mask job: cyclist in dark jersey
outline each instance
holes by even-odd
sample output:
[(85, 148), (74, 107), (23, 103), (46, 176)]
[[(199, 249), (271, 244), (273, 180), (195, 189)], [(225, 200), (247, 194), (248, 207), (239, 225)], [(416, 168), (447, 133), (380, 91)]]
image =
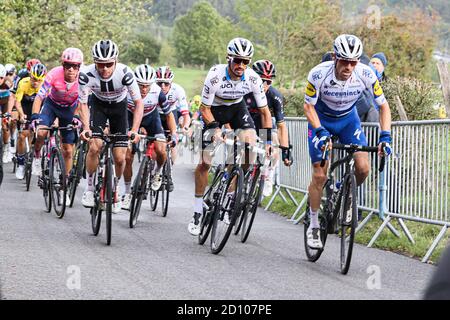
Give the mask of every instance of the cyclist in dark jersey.
[[(284, 103), (284, 96), (276, 89), (272, 85), (273, 78), (276, 78), (276, 69), (273, 63), (268, 60), (258, 60), (253, 64), (252, 68), (262, 79), (269, 109), (271, 113), (273, 122), (272, 139), (274, 144), (279, 144), (282, 152), (282, 161), (286, 166), (290, 166), (292, 162), (289, 145), (288, 132), (284, 119), (284, 113), (283, 109)], [(258, 110), (253, 94), (249, 93), (244, 98), (247, 104), (250, 114), (253, 119), (257, 131), (261, 130), (261, 114)], [(273, 158), (274, 160), (269, 170), (269, 174), (264, 186), (264, 196), (269, 196), (272, 192), (274, 169), (278, 162), (279, 156), (278, 150), (274, 148)]]

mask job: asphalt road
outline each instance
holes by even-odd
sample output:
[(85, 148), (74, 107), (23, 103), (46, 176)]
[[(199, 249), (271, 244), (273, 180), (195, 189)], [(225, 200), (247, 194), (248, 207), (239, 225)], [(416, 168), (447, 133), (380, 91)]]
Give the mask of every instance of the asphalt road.
[(104, 220), (99, 236), (92, 236), (89, 211), (81, 206), (79, 193), (74, 208), (68, 210), (63, 219), (57, 219), (54, 213), (45, 213), (43, 200), (34, 176), (30, 193), (25, 191), (24, 183), (15, 179), (8, 163), (3, 184), (0, 189), (0, 299), (212, 299), (216, 300), (245, 299), (420, 299), (435, 267), (397, 254), (355, 245), (351, 268), (347, 276), (339, 274), (339, 247), (337, 238), (328, 238), (326, 250), (317, 263), (307, 262), (303, 247), (303, 226), (293, 224), (276, 214), (259, 209), (250, 238), (244, 245), (233, 235), (220, 255), (211, 255), (208, 242), (203, 246), (198, 245), (197, 238), (188, 234), (187, 225), (191, 217), (193, 201), (193, 165), (177, 165), (174, 169), (175, 190), (171, 195), (169, 214), (165, 218), (150, 212), (148, 201), (144, 204), (138, 225), (133, 229), (128, 228), (128, 211), (113, 215), (112, 246), (106, 246)]

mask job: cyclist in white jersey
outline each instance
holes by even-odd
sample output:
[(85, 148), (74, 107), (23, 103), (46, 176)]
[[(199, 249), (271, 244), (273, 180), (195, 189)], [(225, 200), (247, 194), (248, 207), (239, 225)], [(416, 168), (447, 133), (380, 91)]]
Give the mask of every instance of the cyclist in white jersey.
[[(165, 140), (164, 130), (161, 123), (161, 119), (158, 111), (159, 107), (167, 117), (168, 125), (171, 131), (176, 131), (176, 125), (174, 117), (166, 100), (166, 96), (155, 82), (156, 71), (151, 66), (143, 64), (135, 68), (135, 77), (140, 89), (144, 104), (144, 113), (140, 127), (144, 134), (161, 139)], [(155, 192), (161, 187), (162, 181), (161, 171), (167, 158), (166, 153), (166, 143), (161, 141), (154, 141), (154, 147), (156, 158), (156, 164), (155, 173), (151, 182), (151, 187)], [(122, 209), (129, 210), (131, 199), (131, 193), (132, 167), (134, 156), (134, 152), (129, 148), (127, 152), (126, 166), (124, 174), (125, 192), (122, 202)], [(129, 94), (128, 99), (129, 125), (131, 128), (133, 121), (133, 115), (135, 108), (134, 103)]]
[[(174, 75), (172, 70), (166, 66), (161, 66), (156, 71), (156, 84), (161, 87), (162, 92), (166, 95), (167, 101), (174, 118), (177, 125), (179, 122), (179, 113), (181, 114), (182, 120), (182, 130), (185, 135), (188, 131), (188, 126), (190, 123), (190, 118), (188, 104), (185, 91), (179, 84), (173, 82)], [(162, 109), (158, 107), (164, 130), (170, 131), (166, 117)], [(176, 149), (172, 147), (171, 152), (174, 163), (176, 159)], [(176, 131), (171, 133), (172, 138), (177, 138)], [(174, 190), (172, 182), (170, 184), (170, 191)]]
[[(238, 135), (241, 142), (254, 144), (256, 140), (255, 126), (243, 98), (247, 94), (252, 92), (262, 115), (262, 128), (268, 131), (266, 137), (267, 152), (270, 152), (272, 120), (261, 78), (253, 69), (247, 67), (250, 63), (254, 52), (253, 45), (248, 39), (236, 38), (230, 41), (227, 48), (227, 56), (228, 64), (217, 65), (211, 68), (205, 80), (202, 95), (202, 101), (200, 109), (205, 126), (204, 131), (211, 129), (214, 133), (213, 140), (218, 141), (222, 140), (221, 125), (229, 124), (232, 129), (240, 129)], [(194, 214), (192, 219), (188, 226), (189, 232), (193, 235), (198, 235), (200, 231), (200, 223), (203, 210), (203, 195), (208, 182), (208, 172), (211, 162), (211, 157), (208, 150), (204, 150), (195, 172), (195, 191)], [(203, 148), (205, 148), (210, 141), (204, 141)]]
[[(368, 145), (362, 129), (355, 105), (358, 99), (362, 95), (364, 90), (368, 89), (372, 91), (376, 102), (380, 107), (380, 125), (379, 152), (380, 156), (386, 156), (390, 153), (391, 133), (390, 135), (391, 121), (390, 108), (375, 74), (371, 68), (361, 63), (358, 63), (363, 51), (363, 46), (361, 42), (356, 36), (343, 34), (337, 37), (334, 42), (334, 50), (335, 60), (322, 63), (312, 69), (309, 74), (305, 95), (305, 115), (309, 121), (308, 132), (309, 151), (313, 166), (312, 180), (308, 190), (309, 195), (311, 223), (307, 233), (307, 245), (315, 250), (323, 247), (320, 237), (320, 226), (318, 218), (318, 212), (322, 195), (323, 187), (327, 179), (328, 160), (324, 167), (320, 166), (321, 156), (325, 146), (325, 141), (332, 135), (338, 136), (340, 142), (346, 144), (351, 143), (361, 145)], [(358, 185), (362, 184), (368, 175), (370, 170), (368, 156), (366, 152), (356, 152), (355, 157), (355, 172)], [(382, 150), (381, 143), (386, 143), (386, 147)]]
[[(87, 66), (79, 73), (79, 97), (83, 127), (82, 138), (89, 141), (89, 149), (86, 159), (86, 167), (88, 175), (88, 184), (82, 199), (82, 204), (86, 207), (94, 207), (94, 184), (93, 177), (98, 165), (99, 156), (102, 145), (102, 140), (89, 138), (92, 132), (101, 133), (109, 120), (109, 132), (113, 134), (128, 134), (128, 136), (135, 134), (134, 143), (139, 141), (138, 131), (142, 118), (144, 106), (139, 89), (132, 70), (127, 66), (117, 62), (119, 51), (117, 46), (112, 40), (100, 40), (92, 47), (92, 53), (94, 64)], [(113, 151), (116, 177), (118, 181), (124, 172), (126, 155), (128, 144), (128, 139), (121, 139), (115, 143)], [(132, 127), (128, 132), (127, 112), (127, 96), (128, 92), (135, 104), (134, 119)], [(121, 201), (117, 184), (113, 212), (119, 212), (121, 208)], [(89, 111), (88, 103), (88, 93), (92, 93), (91, 107)]]

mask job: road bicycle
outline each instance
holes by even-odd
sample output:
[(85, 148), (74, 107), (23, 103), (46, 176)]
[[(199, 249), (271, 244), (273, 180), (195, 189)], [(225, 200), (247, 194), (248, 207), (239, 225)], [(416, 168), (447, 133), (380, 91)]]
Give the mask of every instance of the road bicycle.
[(129, 224), (130, 228), (134, 228), (137, 223), (141, 208), (143, 200), (147, 199), (149, 193), (151, 189), (151, 182), (154, 176), (153, 172), (156, 165), (156, 156), (154, 148), (154, 141), (160, 141), (164, 142), (167, 140), (163, 139), (149, 136), (141, 136), (141, 141), (144, 141), (146, 144), (146, 149), (139, 167), (138, 173), (135, 178), (133, 182), (131, 197), (130, 208), (130, 213)]
[(157, 191), (150, 189), (150, 206), (152, 211), (156, 211), (159, 199), (161, 199), (161, 215), (166, 218), (168, 211), (169, 197), (171, 192), (173, 191), (172, 170), (173, 161), (172, 158), (172, 151), (173, 145), (170, 135), (167, 136), (166, 153), (166, 161), (164, 164), (161, 174), (162, 181), (161, 186)]
[[(219, 164), (215, 170), (212, 182), (203, 197), (203, 215), (200, 223), (199, 244), (204, 244), (211, 232), (210, 246), (212, 254), (217, 254), (221, 252), (227, 242), (235, 224), (241, 209), (241, 202), (244, 185), (244, 174), (241, 165), (241, 152), (237, 151), (244, 145), (237, 141), (236, 137), (233, 139), (225, 139), (224, 143), (232, 149), (231, 153), (226, 150), (227, 156), (224, 158), (233, 160), (230, 165)], [(221, 144), (216, 144), (215, 151), (216, 149)]]
[(87, 138), (101, 139), (104, 143), (100, 154), (99, 161), (94, 177), (95, 184), (94, 197), (94, 207), (92, 207), (90, 211), (91, 215), (91, 222), (92, 230), (95, 236), (98, 236), (101, 224), (102, 212), (105, 211), (106, 223), (106, 233), (107, 245), (111, 245), (112, 229), (112, 206), (118, 196), (116, 192), (117, 188), (118, 182), (115, 172), (113, 154), (113, 146), (115, 142), (124, 138), (134, 140), (134, 135), (128, 138), (128, 135), (118, 134), (106, 134), (102, 132), (100, 133), (93, 133)]
[(41, 175), (39, 176), (38, 185), (42, 189), (46, 210), (48, 213), (53, 208), (58, 218), (63, 218), (66, 209), (67, 187), (66, 168), (60, 145), (61, 145), (60, 136), (59, 132), (65, 130), (73, 130), (74, 126), (72, 124), (65, 127), (59, 127), (55, 126), (49, 127), (39, 127), (38, 130), (48, 131), (49, 135), (45, 139), (43, 147), (41, 150)]
[[(344, 151), (345, 155), (336, 159), (332, 159), (336, 156), (333, 152), (329, 152), (330, 156), (330, 167), (327, 174), (328, 179), (324, 186), (324, 195), (319, 213), (320, 235), (323, 246), (320, 250), (311, 248), (307, 245), (307, 231), (310, 225), (309, 208), (309, 200), (307, 201), (306, 212), (304, 222), (304, 244), (307, 257), (309, 261), (314, 262), (318, 260), (324, 250), (328, 234), (336, 234), (340, 239), (340, 270), (342, 274), (347, 274), (350, 266), (352, 256), (355, 232), (357, 226), (358, 200), (357, 184), (356, 182), (354, 153), (361, 152), (378, 153), (378, 147), (371, 147), (352, 144), (347, 144), (333, 143), (332, 148), (336, 150), (340, 150)], [(325, 166), (325, 160), (328, 153), (329, 138), (325, 145), (325, 149), (322, 156), (321, 166)], [(380, 163), (380, 173), (384, 168), (385, 158), (382, 157)], [(340, 178), (336, 178), (338, 169), (340, 167)], [(334, 136), (332, 141), (337, 141)]]

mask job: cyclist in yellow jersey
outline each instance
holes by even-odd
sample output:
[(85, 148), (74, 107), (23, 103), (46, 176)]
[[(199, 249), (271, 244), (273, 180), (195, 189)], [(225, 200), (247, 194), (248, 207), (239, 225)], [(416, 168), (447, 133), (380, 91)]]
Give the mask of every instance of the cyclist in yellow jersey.
[[(34, 77), (32, 72), (30, 77), (23, 78), (19, 83), (16, 93), (15, 98), (16, 99), (15, 106), (19, 114), (19, 121), (24, 122), (31, 119), (32, 113), (32, 108), (35, 97), (39, 91), (44, 80), (44, 78), (39, 79)], [(31, 144), (30, 137), (31, 137), (30, 132), (28, 124), (18, 137), (17, 148), (17, 157), (18, 167), (16, 173), (16, 178), (20, 180), (24, 179), (25, 169), (24, 165), (25, 165), (26, 139), (28, 139)]]

